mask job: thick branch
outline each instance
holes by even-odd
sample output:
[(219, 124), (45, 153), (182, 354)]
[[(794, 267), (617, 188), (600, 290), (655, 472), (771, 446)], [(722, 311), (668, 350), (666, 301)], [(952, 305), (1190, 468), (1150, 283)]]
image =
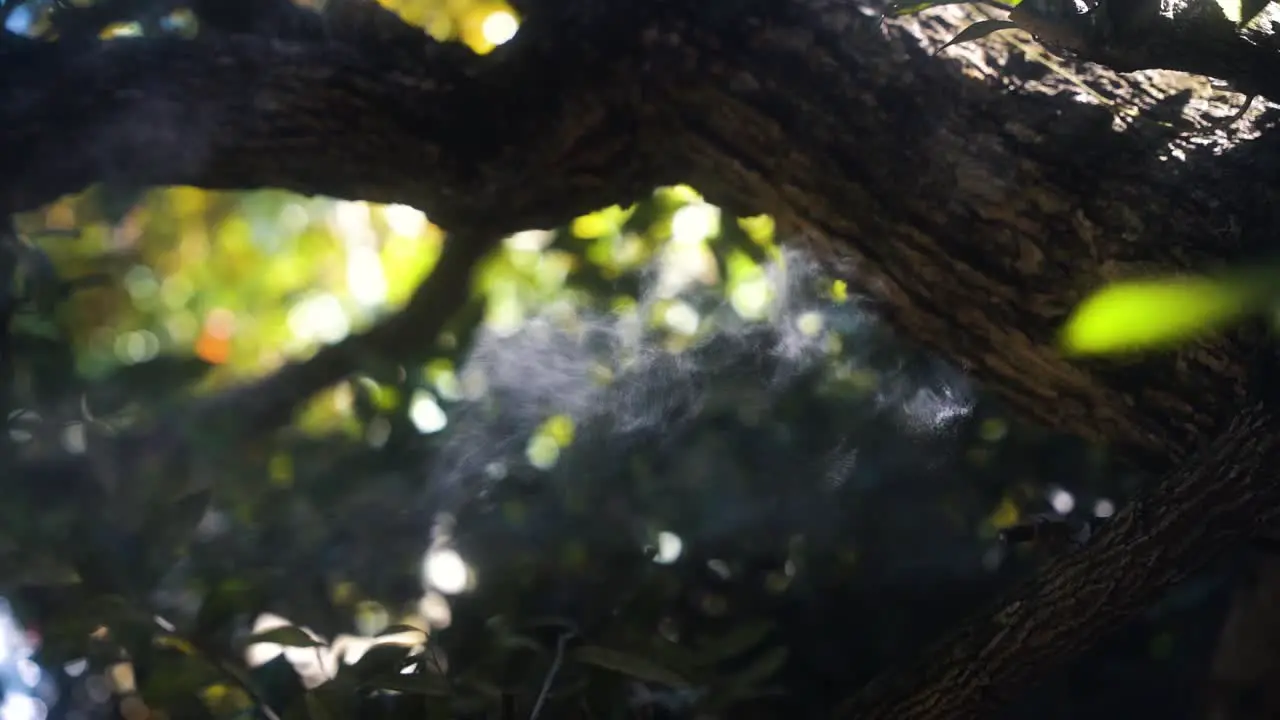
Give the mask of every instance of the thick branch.
[[(459, 77), (474, 60), (451, 48), (438, 47), (413, 58), (415, 66), (433, 65), (433, 73), (406, 75), (341, 46), (279, 42), (245, 35), (199, 41), (172, 38), (116, 41), (79, 48), (46, 43), (9, 56), (0, 67), (0, 102), (6, 122), (0, 133), (0, 157), (5, 157), (6, 173), (0, 184), (0, 206), (7, 210), (30, 208), (100, 180), (135, 185), (190, 184), (213, 188), (283, 187), (301, 192), (417, 203), (444, 177), (445, 146), (464, 143), (469, 135), (494, 125), (467, 109), (456, 95)], [(345, 160), (360, 170), (343, 177), (333, 171)]]
[[(1145, 270), (1211, 265), (1236, 255), (1253, 222), (1270, 224), (1267, 174), (1218, 156), (1223, 147), (1186, 147), (1184, 163), (1165, 162), (1170, 140), (1147, 126), (1113, 133), (1110, 115), (1063, 98), (1005, 97), (1000, 88), (962, 76), (960, 63), (924, 60), (916, 38), (897, 28), (886, 38), (877, 18), (846, 0), (748, 4), (735, 13), (716, 13), (700, 3), (611, 3), (592, 9), (592, 0), (542, 1), (515, 42), (484, 59), (450, 45), (279, 42), (246, 36), (196, 41), (126, 40), (73, 50), (54, 45), (14, 52), (0, 68), (0, 207), (29, 208), (100, 179), (130, 184), (190, 183), (207, 187), (274, 187), (418, 205), (449, 228), (493, 223), (497, 207), (502, 230), (551, 225), (584, 210), (636, 197), (662, 181), (691, 180), (734, 211), (771, 213), (882, 302), (884, 313), (905, 333), (971, 370), (1028, 415), (1047, 425), (1151, 456), (1178, 457), (1231, 414), (1242, 396), (1243, 367), (1229, 346), (1202, 347), (1137, 367), (1091, 369), (1066, 362), (1053, 348), (1053, 334), (1071, 306), (1104, 278)], [(1213, 195), (1227, 166), (1247, 191)], [(949, 37), (960, 22), (927, 31)], [(971, 54), (964, 71), (981, 70)]]
[(1083, 651), (1163, 596), (1161, 590), (1180, 580), (1218, 554), (1234, 546), (1254, 528), (1280, 522), (1280, 421), (1258, 406), (1242, 414), (1214, 444), (1116, 515), (1099, 536), (1082, 550), (1057, 558), (991, 611), (963, 625), (917, 665), (886, 676), (841, 709), (838, 717), (862, 720), (966, 720), (988, 717), (1027, 685), (1064, 660)]
[[(313, 40), (215, 34), (190, 41), (177, 38), (126, 39), (92, 44), (26, 44), (0, 57), (0, 153), (6, 171), (0, 179), (0, 212), (28, 210), (99, 181), (136, 186), (188, 184), (208, 188), (282, 188), (300, 192), (416, 205), (447, 226), (492, 224), (493, 209), (522, 200), (521, 190), (536, 180), (540, 197), (513, 209), (509, 230), (559, 222), (570, 206), (579, 213), (651, 190), (657, 175), (602, 185), (599, 173), (605, 168), (633, 166), (638, 121), (619, 107), (635, 105), (635, 87), (617, 81), (636, 66), (599, 63), (572, 38), (548, 48), (543, 35), (482, 59), (460, 44), (433, 42), (421, 31), (379, 20), (368, 36), (351, 37), (351, 30), (328, 32)], [(610, 28), (601, 26), (593, 37), (616, 53), (627, 45), (609, 44)]]

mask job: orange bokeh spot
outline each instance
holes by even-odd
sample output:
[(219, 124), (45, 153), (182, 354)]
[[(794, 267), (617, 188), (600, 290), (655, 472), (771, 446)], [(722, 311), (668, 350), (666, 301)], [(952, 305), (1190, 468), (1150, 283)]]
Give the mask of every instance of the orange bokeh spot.
[(232, 338), (235, 327), (235, 316), (231, 311), (221, 308), (212, 311), (207, 315), (200, 336), (196, 342), (194, 351), (198, 357), (212, 364), (224, 364), (229, 358)]
[(212, 364), (223, 364), (229, 359), (230, 351), (230, 342), (228, 338), (218, 337), (206, 331), (201, 334), (195, 345), (195, 354), (203, 360)]

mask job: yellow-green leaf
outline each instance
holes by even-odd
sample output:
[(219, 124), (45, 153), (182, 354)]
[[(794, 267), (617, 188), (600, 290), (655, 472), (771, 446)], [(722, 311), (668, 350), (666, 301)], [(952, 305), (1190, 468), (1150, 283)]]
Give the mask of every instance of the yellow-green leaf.
[(1276, 294), (1273, 288), (1276, 280), (1271, 273), (1253, 276), (1205, 277), (1176, 277), (1120, 282), (1109, 285), (1096, 292), (1079, 305), (1066, 324), (1061, 335), (1064, 351), (1076, 355), (1112, 354), (1167, 347), (1211, 333), (1263, 309), (1266, 302)]
[(978, 40), (1001, 30), (1017, 29), (1019, 27), (1017, 23), (1008, 20), (994, 19), (989, 19), (976, 22), (966, 27), (950, 40), (940, 47), (934, 54), (936, 56), (949, 47)]

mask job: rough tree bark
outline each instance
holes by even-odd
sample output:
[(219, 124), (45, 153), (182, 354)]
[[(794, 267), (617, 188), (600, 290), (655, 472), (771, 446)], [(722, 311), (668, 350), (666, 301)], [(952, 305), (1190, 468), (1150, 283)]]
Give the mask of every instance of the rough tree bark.
[[(1220, 135), (1187, 138), (1149, 119), (1122, 122), (1112, 110), (1069, 97), (1072, 86), (1051, 76), (1001, 78), (995, 64), (1019, 62), (1004, 49), (932, 60), (927, 49), (960, 29), (955, 13), (882, 27), (872, 0), (746, 0), (733, 4), (685, 0), (522, 0), (526, 23), (515, 40), (483, 59), (432, 41), (381, 16), (358, 33), (302, 18), (282, 36), (210, 32), (195, 38), (0, 45), (0, 212), (26, 211), (97, 181), (230, 188), (266, 187), (416, 205), (448, 229), (488, 234), (556, 224), (588, 209), (633, 199), (662, 183), (690, 182), (732, 212), (774, 214), (789, 241), (805, 245), (860, 287), (903, 335), (960, 364), (1031, 420), (1104, 443), (1164, 479), (1131, 505), (1090, 546), (1059, 560), (912, 666), (870, 687), (846, 707), (843, 717), (950, 720), (979, 717), (1155, 599), (1161, 590), (1251, 534), (1280, 530), (1280, 437), (1256, 342), (1241, 335), (1126, 364), (1070, 362), (1055, 350), (1055, 330), (1082, 295), (1108, 279), (1153, 270), (1207, 269), (1264, 252), (1276, 220), (1273, 136), (1232, 143)], [(1126, 7), (1144, 22), (1070, 45), (1119, 66), (1205, 69), (1236, 80), (1240, 89), (1276, 97), (1274, 55), (1265, 44), (1211, 27), (1188, 45), (1187, 24), (1143, 5)], [(1123, 104), (1168, 86), (1150, 78), (1129, 83), (1095, 70)]]

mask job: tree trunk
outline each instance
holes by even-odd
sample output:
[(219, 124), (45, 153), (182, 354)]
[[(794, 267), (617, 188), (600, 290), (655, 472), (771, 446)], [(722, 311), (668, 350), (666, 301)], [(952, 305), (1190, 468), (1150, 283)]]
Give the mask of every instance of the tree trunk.
[[(936, 60), (927, 55), (973, 18), (945, 9), (922, 21), (879, 23), (880, 5), (839, 0), (746, 0), (731, 5), (700, 0), (524, 0), (526, 23), (513, 41), (483, 59), (399, 29), (333, 37), (301, 21), (284, 40), (246, 34), (21, 46), (0, 53), (0, 211), (27, 210), (96, 181), (251, 188), (262, 186), (417, 205), (449, 230), (502, 232), (557, 224), (583, 211), (635, 198), (662, 183), (690, 182), (733, 213), (773, 213), (789, 242), (805, 245), (864, 292), (902, 335), (961, 365), (1028, 419), (1103, 443), (1166, 479), (1124, 511), (1092, 545), (1057, 562), (904, 674), (874, 686), (851, 706), (849, 717), (952, 720), (978, 716), (1146, 605), (1169, 585), (1253, 532), (1280, 527), (1277, 437), (1268, 394), (1259, 397), (1258, 347), (1242, 335), (1198, 344), (1175, 353), (1122, 363), (1069, 361), (1056, 350), (1056, 331), (1082, 295), (1109, 279), (1151, 271), (1206, 270), (1264, 252), (1276, 224), (1273, 137), (1231, 142), (1223, 134), (1183, 137), (1170, 127), (1072, 97), (1079, 87), (1057, 75), (1006, 74), (1002, 69), (1026, 60), (999, 39), (986, 40), (987, 54), (963, 48)], [(1156, 74), (1127, 81), (1101, 69), (1071, 66), (1123, 105), (1204, 108), (1204, 86)], [(1270, 90), (1250, 69), (1250, 89)]]

